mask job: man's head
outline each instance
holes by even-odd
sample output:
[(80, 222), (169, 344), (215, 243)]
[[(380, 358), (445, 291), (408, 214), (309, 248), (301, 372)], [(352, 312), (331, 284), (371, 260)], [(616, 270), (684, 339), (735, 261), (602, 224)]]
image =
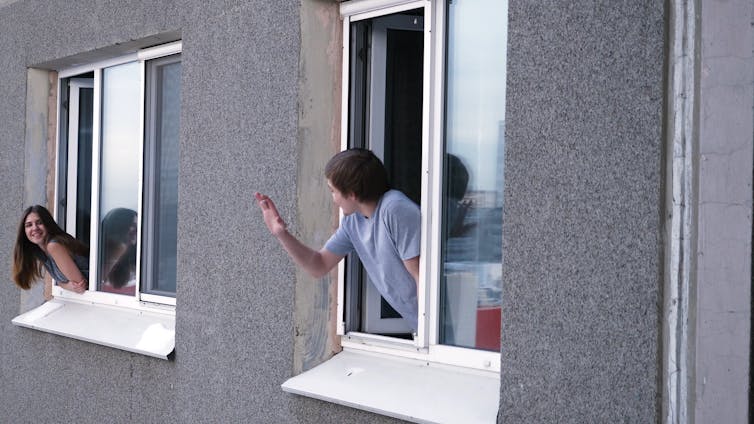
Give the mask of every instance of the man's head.
[(333, 187), (345, 196), (353, 195), (360, 203), (377, 201), (389, 188), (387, 173), (381, 161), (370, 151), (366, 149), (350, 149), (341, 152), (332, 157), (325, 167), (325, 176)]

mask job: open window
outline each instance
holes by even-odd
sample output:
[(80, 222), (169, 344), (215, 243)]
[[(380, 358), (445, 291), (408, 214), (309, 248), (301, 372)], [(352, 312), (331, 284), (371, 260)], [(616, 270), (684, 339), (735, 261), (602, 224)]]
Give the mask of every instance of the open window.
[[(423, 9), (416, 9), (358, 21), (351, 24), (350, 41), (349, 130), (348, 147), (361, 147), (371, 149), (385, 164), (392, 187), (401, 191), (417, 204), (421, 202), (421, 177), (422, 125), (423, 53), (424, 52)], [(364, 270), (354, 253), (347, 258), (346, 288), (350, 313), (346, 325), (349, 330), (407, 338), (411, 337), (411, 330), (401, 317), (380, 295)]]
[[(322, 365), (290, 379), (282, 386), (285, 390), (406, 419), (422, 421), (491, 422), (497, 414), (501, 343), (503, 170), (507, 25), (507, 2), (487, 0), (467, 1), (354, 0), (341, 3), (344, 37), (341, 148), (367, 147), (384, 161), (393, 187), (402, 191), (421, 206), (422, 230), (417, 332), (411, 335), (399, 315), (385, 306), (355, 257), (349, 257), (339, 268), (338, 332), (344, 352)], [(426, 397), (450, 400), (424, 409)], [(395, 377), (404, 383), (395, 386)]]
[(57, 167), (55, 215), (59, 225), (90, 248), (89, 287), (84, 294), (77, 294), (53, 285), (54, 300), (13, 320), (15, 324), (141, 353), (166, 358), (174, 346), (174, 313), (176, 286), (177, 202), (181, 83), (181, 42), (174, 42), (97, 62), (59, 70)]
[[(125, 298), (174, 305), (176, 287), (175, 276), (178, 158), (178, 141), (180, 122), (180, 44), (172, 44), (99, 63), (60, 72), (60, 91), (59, 175), (57, 187), (57, 219), (65, 229), (90, 247), (90, 285), (88, 295), (107, 301), (105, 294), (118, 295), (121, 305)], [(55, 296), (70, 296), (67, 292), (55, 289)]]
[[(489, 21), (488, 14), (505, 14), (502, 6), (453, 2), (437, 5), (433, 14), (430, 2), (410, 2), (356, 14), (358, 2), (346, 2), (343, 6), (348, 46), (344, 60), (348, 90), (344, 95), (344, 148), (363, 147), (371, 149), (385, 163), (392, 185), (420, 205), (422, 212), (422, 271), (419, 332), (414, 338), (397, 313), (381, 298), (354, 256), (349, 257), (343, 270), (343, 317), (342, 334), (362, 345), (368, 340), (385, 342), (385, 337), (373, 338), (369, 335), (389, 336), (388, 343), (406, 341), (419, 349), (455, 347), (499, 353), (502, 285), (502, 214), (505, 46), (504, 28), (490, 32), (478, 31), (479, 23)], [(433, 17), (437, 27), (433, 34), (429, 27)]]

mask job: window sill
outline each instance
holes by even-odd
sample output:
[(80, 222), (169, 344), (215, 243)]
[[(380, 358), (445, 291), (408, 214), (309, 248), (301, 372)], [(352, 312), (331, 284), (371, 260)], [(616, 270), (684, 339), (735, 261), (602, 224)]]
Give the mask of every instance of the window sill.
[(168, 355), (173, 351), (175, 343), (175, 318), (174, 314), (141, 310), (93, 303), (86, 303), (56, 298), (13, 319), (12, 323), (16, 325), (132, 352), (168, 360)]
[(409, 421), (428, 423), (456, 422), (471, 423), (486, 423), (495, 422), (497, 416), (500, 392), (499, 374), (451, 366), (434, 364), (418, 360), (345, 349), (324, 363), (286, 381), (281, 387), (284, 391), (360, 409)]

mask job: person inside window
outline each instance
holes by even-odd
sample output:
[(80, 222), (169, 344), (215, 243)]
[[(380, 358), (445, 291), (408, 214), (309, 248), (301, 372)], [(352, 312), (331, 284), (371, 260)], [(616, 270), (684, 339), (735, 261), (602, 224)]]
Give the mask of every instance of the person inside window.
[(390, 189), (384, 164), (370, 151), (365, 149), (349, 149), (336, 154), (325, 166), (325, 176), (332, 195), (333, 202), (343, 211), (344, 216), (337, 231), (332, 235), (323, 248), (317, 251), (305, 245), (287, 231), (286, 224), (269, 197), (257, 192), (255, 196), (268, 229), (278, 240), (294, 262), (316, 278), (322, 277), (350, 252), (356, 252), (371, 280), (382, 296), (402, 317), (415, 333), (417, 326), (417, 291), (419, 276), (420, 242), (420, 208), (400, 191)]
[(59, 287), (80, 294), (88, 289), (89, 252), (88, 247), (65, 232), (56, 223), (47, 209), (39, 205), (28, 207), (24, 212), (18, 230), (14, 251), (13, 276), (15, 283), (21, 288), (26, 290), (30, 289), (33, 282), (42, 277), (42, 266), (46, 269), (48, 274), (53, 278)]

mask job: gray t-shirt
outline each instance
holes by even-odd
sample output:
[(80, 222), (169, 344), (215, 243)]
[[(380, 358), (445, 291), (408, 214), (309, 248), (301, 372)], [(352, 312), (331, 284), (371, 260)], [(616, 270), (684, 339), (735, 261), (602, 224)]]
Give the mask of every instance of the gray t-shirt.
[(418, 306), (415, 281), (402, 262), (420, 255), (420, 230), (421, 217), (419, 207), (399, 191), (390, 190), (381, 197), (371, 218), (367, 218), (357, 212), (343, 218), (338, 229), (324, 245), (327, 250), (338, 255), (345, 255), (353, 251), (357, 253), (372, 282), (385, 299), (406, 321), (413, 330), (417, 329)]

